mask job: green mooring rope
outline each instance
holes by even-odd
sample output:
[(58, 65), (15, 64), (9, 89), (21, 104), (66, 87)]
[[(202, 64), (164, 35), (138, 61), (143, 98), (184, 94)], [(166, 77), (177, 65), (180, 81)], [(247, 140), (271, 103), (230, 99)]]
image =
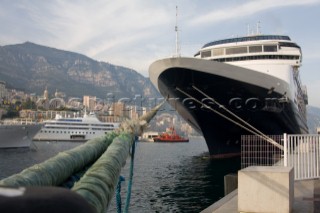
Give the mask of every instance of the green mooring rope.
[(95, 208), (98, 213), (104, 213), (109, 206), (110, 202), (114, 195), (116, 186), (120, 175), (121, 168), (125, 165), (128, 154), (134, 140), (133, 134), (129, 133), (123, 133), (116, 137), (103, 155), (98, 159), (78, 182), (74, 186), (72, 190), (76, 192), (82, 196)]
[(127, 195), (126, 199), (125, 208), (124, 212), (127, 213), (129, 209), (131, 196), (132, 183), (133, 179), (134, 160), (135, 150), (136, 142), (137, 138), (134, 143), (132, 145), (131, 159), (130, 166), (130, 171), (128, 185), (127, 191)]
[(20, 173), (11, 176), (0, 181), (0, 185), (7, 186), (56, 186), (60, 185), (71, 176), (75, 173), (80, 171), (86, 166), (91, 164), (96, 161), (112, 142), (112, 140), (119, 134), (111, 133), (105, 136), (96, 138), (89, 141), (79, 146), (67, 151), (61, 152), (57, 155), (49, 159), (42, 163), (35, 165), (24, 170)]
[(68, 151), (62, 152), (40, 164), (37, 164), (22, 171), (21, 173), (13, 175), (0, 181), (0, 186), (59, 186), (65, 183), (68, 185), (71, 177), (71, 186), (75, 180), (79, 180), (79, 177), (73, 178), (72, 175), (77, 174), (81, 175), (90, 165), (92, 165), (81, 178), (71, 189), (83, 197), (95, 208), (97, 213), (104, 213), (107, 209), (111, 200), (114, 195), (115, 188), (120, 174), (121, 169), (125, 164), (132, 145), (132, 157), (130, 173), (131, 179), (129, 184), (125, 210), (128, 211), (130, 201), (133, 170), (134, 144), (134, 135), (140, 135), (146, 125), (153, 117), (161, 107), (165, 100), (148, 113), (137, 120), (133, 120), (122, 123), (119, 129), (110, 133), (105, 136), (96, 138), (89, 141), (80, 146)]

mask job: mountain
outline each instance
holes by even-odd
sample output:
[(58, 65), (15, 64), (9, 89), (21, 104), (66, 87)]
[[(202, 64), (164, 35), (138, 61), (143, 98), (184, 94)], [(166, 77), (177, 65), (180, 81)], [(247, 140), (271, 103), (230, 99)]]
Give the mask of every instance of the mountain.
[(117, 98), (131, 98), (138, 94), (144, 97), (160, 97), (160, 95), (151, 83), (149, 79), (143, 76), (137, 72), (131, 69), (103, 62), (99, 62), (88, 57), (80, 54), (39, 45), (27, 42), (22, 44), (10, 45), (0, 47), (0, 79), (6, 82), (8, 86), (24, 90), (27, 92), (36, 92), (38, 95), (43, 93), (44, 89), (48, 88), (49, 93), (53, 94), (56, 90), (64, 92), (69, 96), (78, 97), (85, 95), (95, 96), (104, 99), (108, 93), (112, 93)]
[(313, 133), (312, 134), (316, 133), (316, 128), (319, 127), (320, 127), (320, 108), (311, 106), (308, 106), (307, 111), (307, 118), (309, 130), (309, 133)]

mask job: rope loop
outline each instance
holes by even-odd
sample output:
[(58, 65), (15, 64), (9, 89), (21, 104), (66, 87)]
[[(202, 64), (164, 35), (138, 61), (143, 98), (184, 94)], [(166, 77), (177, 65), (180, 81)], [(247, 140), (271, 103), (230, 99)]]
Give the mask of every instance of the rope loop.
[(116, 190), (116, 201), (117, 213), (121, 213), (122, 212), (121, 207), (122, 207), (121, 194), (121, 182), (125, 181), (125, 178), (122, 176), (120, 176), (119, 179)]

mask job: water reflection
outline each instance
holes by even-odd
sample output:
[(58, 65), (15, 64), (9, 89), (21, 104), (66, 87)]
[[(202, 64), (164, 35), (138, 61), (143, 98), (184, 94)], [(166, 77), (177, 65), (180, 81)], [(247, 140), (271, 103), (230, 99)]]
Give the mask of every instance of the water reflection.
[(156, 212), (161, 212), (165, 211), (174, 212), (199, 212), (224, 196), (224, 186), (223, 184), (225, 175), (231, 173), (236, 173), (240, 166), (240, 158), (236, 158), (220, 160), (205, 158), (203, 154), (202, 156), (196, 156), (183, 160), (180, 165), (170, 166), (168, 167), (168, 171), (175, 171), (167, 174), (170, 176), (166, 179), (171, 180), (171, 182), (161, 182), (159, 188), (156, 192), (158, 200), (150, 200), (155, 211)]

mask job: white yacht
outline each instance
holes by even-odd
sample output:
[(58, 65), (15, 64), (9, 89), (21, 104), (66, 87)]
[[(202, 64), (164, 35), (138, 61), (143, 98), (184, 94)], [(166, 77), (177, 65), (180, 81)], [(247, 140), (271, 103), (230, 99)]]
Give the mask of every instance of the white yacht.
[(204, 135), (210, 154), (215, 157), (231, 157), (240, 153), (240, 145), (241, 135), (256, 134), (266, 134), (271, 135), (287, 133), (294, 134), (307, 133), (306, 108), (308, 100), (306, 87), (302, 85), (298, 72), (302, 62), (302, 52), (300, 46), (294, 42), (287, 35), (267, 35), (257, 34), (240, 37), (219, 40), (207, 43), (192, 57), (175, 57), (160, 59), (151, 64), (149, 70), (150, 79), (159, 91), (187, 122), (195, 129)]
[(84, 142), (91, 139), (107, 134), (109, 132), (114, 130), (119, 127), (119, 123), (107, 122), (103, 122), (99, 121), (95, 114), (91, 113), (87, 114), (85, 113), (83, 117), (73, 117), (71, 118), (67, 117), (63, 117), (57, 113), (55, 119), (45, 121), (42, 129), (34, 136), (33, 140), (38, 141), (80, 141)]

